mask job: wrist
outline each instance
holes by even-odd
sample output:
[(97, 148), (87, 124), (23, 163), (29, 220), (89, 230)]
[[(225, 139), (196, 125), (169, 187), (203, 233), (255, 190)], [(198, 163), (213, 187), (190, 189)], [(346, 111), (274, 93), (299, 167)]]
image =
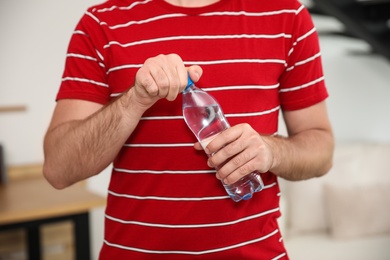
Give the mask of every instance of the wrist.
[(144, 113), (149, 107), (146, 106), (142, 104), (136, 100), (134, 91), (134, 87), (132, 87), (122, 95), (118, 100), (122, 111), (129, 117), (132, 118), (141, 118)]
[(268, 147), (270, 155), (270, 166), (269, 171), (275, 174), (276, 175), (278, 175), (280, 167), (282, 160), (281, 150), (281, 146), (280, 142), (285, 138), (280, 136), (274, 135), (270, 136), (264, 136), (263, 135), (264, 141)]

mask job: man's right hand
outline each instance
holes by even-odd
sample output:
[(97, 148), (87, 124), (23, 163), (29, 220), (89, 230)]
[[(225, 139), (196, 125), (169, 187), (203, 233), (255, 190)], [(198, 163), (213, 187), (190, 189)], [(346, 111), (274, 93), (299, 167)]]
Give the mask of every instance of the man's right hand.
[(53, 186), (59, 189), (64, 188), (76, 182), (98, 174), (112, 162), (128, 138), (132, 134), (144, 112), (158, 100), (164, 98), (171, 101), (176, 99), (178, 95), (186, 86), (189, 72), (192, 80), (196, 83), (202, 74), (202, 69), (198, 66), (185, 67), (181, 58), (175, 54), (161, 55), (147, 60), (137, 73), (134, 86), (116, 100), (105, 106), (101, 104), (79, 99), (62, 99), (58, 101), (49, 127), (45, 136), (44, 145), (45, 158), (43, 174)]
[(132, 94), (132, 101), (139, 105), (142, 110), (145, 110), (152, 106), (157, 100), (164, 98), (170, 101), (176, 100), (178, 94), (182, 92), (187, 84), (188, 74), (189, 72), (191, 78), (194, 82), (198, 81), (202, 74), (202, 69), (196, 65), (186, 68), (180, 56), (176, 54), (170, 54), (168, 55), (159, 55), (155, 57), (147, 59), (141, 68), (137, 72), (135, 80), (134, 87), (129, 90)]

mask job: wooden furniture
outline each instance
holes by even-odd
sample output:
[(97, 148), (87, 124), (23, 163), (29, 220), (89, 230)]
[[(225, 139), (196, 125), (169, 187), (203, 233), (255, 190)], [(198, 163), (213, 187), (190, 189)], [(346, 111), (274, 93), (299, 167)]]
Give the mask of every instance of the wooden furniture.
[(48, 182), (42, 177), (36, 178), (28, 178), (10, 182), (6, 185), (0, 186), (0, 232), (12, 229), (24, 228), (27, 233), (27, 247), (29, 259), (42, 259), (42, 250), (40, 234), (40, 227), (45, 224), (63, 221), (70, 220), (74, 223), (74, 232), (73, 232), (76, 250), (75, 251), (75, 259), (86, 260), (91, 258), (90, 250), (89, 223), (89, 212), (92, 208), (104, 206), (106, 201), (103, 197), (97, 195), (90, 192), (81, 184), (76, 184), (63, 190), (57, 190), (50, 186)]
[(15, 105), (11, 106), (0, 106), (0, 113), (7, 112), (23, 112), (27, 110), (26, 106), (22, 105)]

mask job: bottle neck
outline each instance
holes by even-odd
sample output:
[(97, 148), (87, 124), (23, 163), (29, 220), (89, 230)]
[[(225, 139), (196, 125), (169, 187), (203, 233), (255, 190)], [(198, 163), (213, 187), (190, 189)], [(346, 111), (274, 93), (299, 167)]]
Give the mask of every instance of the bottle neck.
[(190, 77), (188, 73), (188, 81), (187, 85), (183, 91), (183, 93), (187, 93), (188, 92), (192, 89), (195, 89), (196, 87), (194, 84), (194, 83)]

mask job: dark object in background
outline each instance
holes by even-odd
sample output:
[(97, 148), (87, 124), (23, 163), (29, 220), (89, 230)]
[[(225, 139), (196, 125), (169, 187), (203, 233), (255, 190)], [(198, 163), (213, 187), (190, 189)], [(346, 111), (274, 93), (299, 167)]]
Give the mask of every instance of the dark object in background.
[(0, 145), (0, 185), (2, 184), (6, 184), (7, 182), (7, 175), (5, 163), (4, 154), (4, 150), (2, 145)]
[(318, 12), (334, 17), (344, 24), (348, 32), (370, 44), (374, 52), (382, 55), (390, 61), (390, 0), (313, 0), (315, 9)]

